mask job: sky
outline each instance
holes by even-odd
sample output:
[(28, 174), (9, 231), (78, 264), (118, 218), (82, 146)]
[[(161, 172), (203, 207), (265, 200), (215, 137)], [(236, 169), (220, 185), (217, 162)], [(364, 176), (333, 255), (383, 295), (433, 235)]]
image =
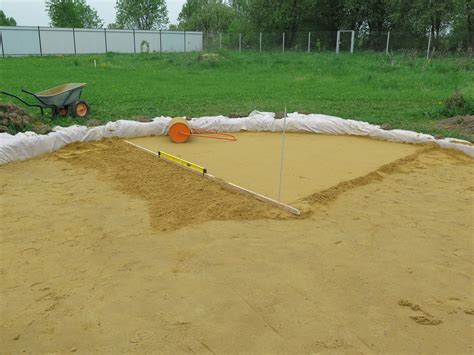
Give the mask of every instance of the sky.
[[(16, 21), (18, 26), (49, 26), (49, 18), (45, 10), (45, 0), (0, 0), (0, 10), (4, 11), (7, 17), (13, 17)], [(96, 9), (100, 17), (104, 20), (106, 25), (115, 21), (115, 0), (85, 0), (92, 7)], [(167, 5), (170, 23), (177, 23), (177, 18), (182, 7), (186, 0), (167, 0)]]

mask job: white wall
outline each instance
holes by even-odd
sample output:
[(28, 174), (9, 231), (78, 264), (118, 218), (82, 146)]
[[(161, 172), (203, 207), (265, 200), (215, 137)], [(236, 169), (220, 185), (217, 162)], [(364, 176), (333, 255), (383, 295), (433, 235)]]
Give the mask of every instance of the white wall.
[(162, 51), (165, 52), (183, 52), (184, 50), (184, 36), (183, 32), (173, 31), (169, 31), (167, 32), (162, 32)]
[(48, 28), (43, 28), (40, 32), (41, 37), (42, 51), (43, 54), (74, 54), (74, 42), (73, 33), (70, 29)]
[(107, 30), (107, 52), (130, 53), (134, 53), (134, 40), (133, 31), (123, 30)]
[[(168, 52), (199, 51), (203, 50), (203, 32), (162, 31), (120, 30), (88, 29), (52, 28), (43, 27), (39, 28), (35, 27), (0, 27), (0, 38), (2, 38), (4, 56), (19, 55), (35, 55), (74, 54), (90, 54), (110, 52), (129, 53), (142, 52), (142, 43), (148, 43), (150, 52)], [(144, 52), (147, 45), (143, 45)]]
[(40, 49), (38, 32), (37, 28), (31, 27), (0, 27), (0, 29), (3, 47), (3, 53), (6, 55), (40, 55)]
[(202, 51), (203, 49), (203, 33), (201, 32), (190, 32), (186, 31), (185, 35), (186, 39), (186, 51)]
[[(161, 45), (160, 44), (160, 31), (142, 31), (136, 30), (135, 33), (136, 49), (137, 53), (146, 52), (147, 48), (146, 43), (148, 43), (150, 53), (155, 52), (160, 52)], [(142, 45), (143, 42), (143, 47)]]
[(105, 41), (105, 31), (100, 29), (96, 30), (90, 29), (75, 29), (76, 51), (79, 54), (87, 54), (104, 53), (106, 52)]

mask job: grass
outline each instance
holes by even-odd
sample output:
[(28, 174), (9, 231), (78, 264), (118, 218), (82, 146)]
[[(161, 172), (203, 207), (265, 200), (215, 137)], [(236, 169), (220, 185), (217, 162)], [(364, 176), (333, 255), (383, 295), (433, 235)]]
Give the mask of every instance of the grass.
[[(288, 111), (319, 113), (366, 121), (377, 124), (388, 123), (391, 127), (466, 138), (458, 132), (447, 132), (434, 127), (444, 101), (457, 89), (468, 99), (474, 98), (474, 79), (472, 57), (454, 57), (438, 58), (428, 61), (424, 58), (406, 55), (388, 56), (370, 53), (336, 55), (332, 53), (251, 53), (220, 52), (222, 58), (198, 61), (199, 53), (140, 54), (136, 55), (123, 54), (6, 58), (0, 60), (0, 89), (16, 93), (22, 88), (38, 91), (67, 82), (88, 82), (83, 96), (92, 106), (92, 118), (104, 121), (144, 116), (177, 115), (198, 116), (248, 112), (253, 110), (268, 111), (283, 111), (286, 104)], [(64, 125), (85, 122), (79, 118), (55, 119), (54, 123)], [(5, 96), (0, 96), (1, 101), (12, 101)]]

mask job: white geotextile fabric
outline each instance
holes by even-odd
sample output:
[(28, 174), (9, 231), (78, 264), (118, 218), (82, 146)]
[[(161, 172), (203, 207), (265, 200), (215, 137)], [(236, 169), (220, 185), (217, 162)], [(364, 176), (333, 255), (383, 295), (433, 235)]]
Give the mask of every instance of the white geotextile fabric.
[[(6, 133), (0, 133), (0, 165), (14, 161), (28, 159), (43, 154), (52, 152), (74, 142), (95, 141), (113, 137), (126, 138), (150, 136), (167, 134), (167, 128), (171, 117), (157, 117), (151, 122), (141, 122), (122, 120), (108, 123), (102, 126), (88, 128), (84, 126), (55, 127), (53, 131), (46, 135), (39, 135), (32, 132), (19, 133), (14, 136)], [(348, 120), (326, 115), (290, 113), (286, 120), (286, 130), (290, 132), (302, 132), (339, 135), (348, 135), (365, 136), (377, 139), (405, 143), (435, 143), (443, 148), (459, 150), (474, 158), (474, 146), (468, 142), (451, 138), (437, 139), (430, 135), (403, 130), (383, 130), (379, 126), (360, 121)], [(230, 118), (223, 116), (218, 116), (194, 118), (188, 122), (191, 127), (226, 132), (253, 131), (264, 131), (277, 132), (282, 131), (284, 119), (274, 119), (275, 113), (253, 111), (248, 117), (236, 118)]]

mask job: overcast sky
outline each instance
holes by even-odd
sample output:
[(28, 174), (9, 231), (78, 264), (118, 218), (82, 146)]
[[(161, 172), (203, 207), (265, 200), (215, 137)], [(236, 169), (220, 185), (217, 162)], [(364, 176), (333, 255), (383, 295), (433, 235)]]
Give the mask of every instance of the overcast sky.
[[(3, 10), (7, 17), (13, 17), (17, 22), (17, 26), (49, 26), (49, 18), (45, 10), (45, 0), (0, 0), (0, 10)], [(92, 7), (96, 9), (100, 17), (104, 20), (106, 25), (115, 21), (115, 0), (85, 0)], [(180, 11), (186, 0), (167, 0), (167, 5), (170, 23), (176, 23)]]

